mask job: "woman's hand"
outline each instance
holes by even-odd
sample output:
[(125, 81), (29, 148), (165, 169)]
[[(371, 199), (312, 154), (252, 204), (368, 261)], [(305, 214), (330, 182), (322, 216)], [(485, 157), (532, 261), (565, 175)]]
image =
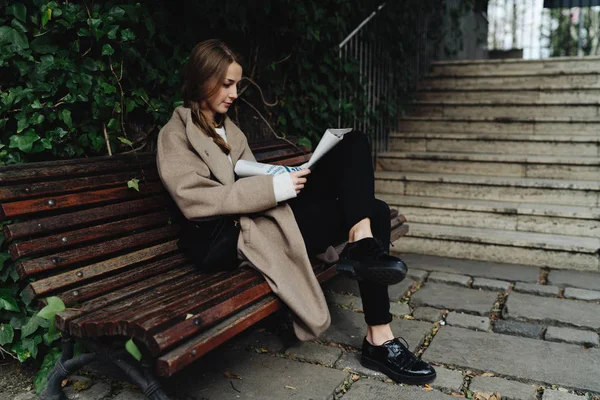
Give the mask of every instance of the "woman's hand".
[(296, 194), (299, 194), (302, 189), (303, 189), (305, 184), (307, 180), (306, 176), (311, 173), (310, 169), (303, 169), (303, 170), (291, 172), (290, 173)]

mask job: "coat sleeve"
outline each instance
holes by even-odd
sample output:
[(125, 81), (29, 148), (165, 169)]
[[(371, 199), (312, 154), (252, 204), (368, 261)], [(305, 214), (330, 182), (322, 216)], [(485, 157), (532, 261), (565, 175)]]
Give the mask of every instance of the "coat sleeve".
[[(157, 162), (159, 174), (163, 183), (185, 217), (190, 220), (194, 220), (223, 215), (247, 214), (259, 212), (269, 209), (277, 205), (274, 192), (272, 176), (257, 176), (240, 179), (229, 185), (224, 185), (211, 178), (210, 169), (196, 153), (188, 142), (185, 133), (174, 131), (163, 131), (159, 134), (157, 148)], [(246, 142), (242, 157), (254, 160), (252, 153)]]

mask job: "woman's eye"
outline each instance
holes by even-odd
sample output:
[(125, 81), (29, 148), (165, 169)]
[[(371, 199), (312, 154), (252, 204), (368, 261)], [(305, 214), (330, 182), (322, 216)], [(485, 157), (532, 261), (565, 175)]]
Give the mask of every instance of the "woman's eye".
[(228, 83), (225, 83), (223, 86), (223, 87), (228, 88), (232, 85)]

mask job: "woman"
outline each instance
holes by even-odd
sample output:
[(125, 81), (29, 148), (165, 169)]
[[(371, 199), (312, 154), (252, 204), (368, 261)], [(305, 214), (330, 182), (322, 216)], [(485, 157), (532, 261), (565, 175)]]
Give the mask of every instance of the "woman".
[(242, 80), (242, 68), (236, 55), (221, 41), (209, 40), (196, 45), (184, 71), (184, 106), (176, 108), (171, 119), (162, 129), (158, 138), (157, 162), (161, 179), (185, 217), (201, 226), (205, 220), (230, 215), (240, 216), (241, 232), (237, 241), (238, 257), (261, 272), (273, 290), (294, 312), (294, 329), (299, 340), (315, 339), (329, 327), (330, 317), (324, 295), (312, 270), (308, 255), (322, 251), (334, 241), (347, 238), (349, 243), (340, 256), (341, 269), (358, 277), (367, 328), (361, 360), (365, 366), (382, 371), (398, 382), (426, 383), (436, 378), (432, 367), (416, 358), (391, 332), (387, 284), (397, 283), (405, 276), (406, 267), (400, 259), (389, 255), (387, 247), (390, 235), (389, 210), (386, 204), (374, 199), (374, 180), (368, 144), (364, 134), (349, 132), (342, 141), (319, 162), (313, 175), (307, 170), (272, 176), (255, 176), (236, 180), (233, 167), (238, 160), (255, 160), (244, 135), (225, 114), (237, 97), (237, 84)]

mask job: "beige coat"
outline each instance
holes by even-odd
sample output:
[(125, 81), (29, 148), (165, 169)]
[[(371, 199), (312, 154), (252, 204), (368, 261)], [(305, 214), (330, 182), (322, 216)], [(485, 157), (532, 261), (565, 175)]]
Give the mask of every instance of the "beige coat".
[[(271, 288), (290, 308), (296, 315), (294, 325), (296, 334), (300, 340), (311, 340), (325, 331), (330, 323), (330, 316), (322, 290), (312, 270), (302, 237), (290, 207), (286, 203), (277, 205), (271, 176), (256, 176), (235, 180), (232, 163), (216, 144), (192, 122), (190, 109), (178, 106), (167, 124), (162, 129), (158, 136), (157, 155), (158, 171), (165, 186), (186, 218), (190, 220), (198, 220), (219, 215), (240, 214), (241, 232), (238, 242), (238, 256), (247, 261), (264, 275)], [(225, 127), (233, 165), (240, 159), (255, 161), (244, 134), (230, 119), (226, 118)]]

